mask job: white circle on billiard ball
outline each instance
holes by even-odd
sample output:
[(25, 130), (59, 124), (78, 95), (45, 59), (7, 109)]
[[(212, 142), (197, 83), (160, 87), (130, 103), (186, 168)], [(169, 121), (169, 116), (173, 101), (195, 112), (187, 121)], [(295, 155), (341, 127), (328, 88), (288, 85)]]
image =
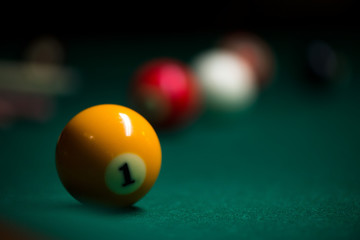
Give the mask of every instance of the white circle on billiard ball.
[(105, 181), (107, 186), (113, 193), (121, 195), (129, 194), (137, 190), (143, 183), (145, 179), (146, 175), (146, 167), (144, 162), (142, 158), (136, 154), (130, 153), (125, 153), (115, 157), (108, 165), (105, 172)]
[(248, 63), (242, 58), (229, 51), (217, 49), (215, 49), (204, 53), (195, 59), (193, 66), (194, 71), (202, 87), (208, 103), (210, 107), (221, 110), (229, 111), (233, 111), (245, 109), (253, 103), (257, 95), (257, 90), (255, 74)]

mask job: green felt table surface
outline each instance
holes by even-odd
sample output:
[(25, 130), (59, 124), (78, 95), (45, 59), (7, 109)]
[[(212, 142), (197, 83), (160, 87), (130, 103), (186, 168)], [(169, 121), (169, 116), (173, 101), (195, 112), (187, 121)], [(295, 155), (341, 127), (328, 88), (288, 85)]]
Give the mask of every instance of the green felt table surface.
[(20, 226), (57, 239), (283, 239), (358, 239), (360, 235), (360, 106), (358, 59), (360, 53), (352, 48), (356, 41), (335, 37), (334, 44), (347, 52), (353, 69), (349, 82), (335, 89), (327, 90), (310, 88), (302, 82), (302, 72), (300, 59), (305, 43), (296, 33), (288, 34), (268, 35), (268, 39), (276, 54), (277, 68), (273, 83), (261, 92), (255, 106), (246, 112), (237, 114), (217, 115), (207, 112), (185, 129), (173, 132), (159, 132), (163, 156), (162, 170), (157, 181), (149, 193), (131, 208), (120, 210), (96, 209), (82, 205), (72, 198), (63, 187), (57, 175), (55, 165), (55, 148), (57, 139), (61, 131), (70, 118), (83, 109), (96, 104), (111, 103), (127, 105), (127, 87), (132, 75), (140, 64), (152, 58), (163, 56), (173, 57), (189, 63), (195, 55), (213, 46), (219, 36), (181, 36), (103, 39), (74, 39), (68, 43), (68, 65), (77, 69), (81, 76), (81, 87), (77, 95), (57, 97), (56, 115), (49, 121), (43, 124), (20, 121), (11, 128), (0, 132), (0, 217)]

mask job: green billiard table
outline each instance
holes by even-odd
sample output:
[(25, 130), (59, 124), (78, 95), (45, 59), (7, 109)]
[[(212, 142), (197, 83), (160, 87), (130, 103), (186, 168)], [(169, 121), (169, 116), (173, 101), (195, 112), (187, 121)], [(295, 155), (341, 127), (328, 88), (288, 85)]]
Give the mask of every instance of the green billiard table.
[[(68, 38), (65, 41), (67, 60), (66, 64), (80, 72), (81, 87), (76, 94), (56, 97), (56, 115), (45, 123), (18, 121), (10, 128), (0, 130), (0, 217), (3, 221), (53, 239), (290, 239), (360, 239), (360, 114), (359, 47), (355, 44), (360, 38), (349, 33), (332, 34), (288, 32), (266, 33), (262, 35), (275, 51), (277, 68), (272, 83), (266, 88), (261, 90), (255, 105), (245, 112), (234, 114), (224, 114), (205, 112), (188, 127), (171, 132), (158, 131), (163, 156), (161, 172), (157, 181), (149, 193), (132, 207), (124, 209), (101, 209), (85, 206), (73, 199), (66, 191), (58, 178), (55, 166), (55, 146), (60, 133), (68, 121), (81, 110), (97, 104), (112, 103), (128, 106), (128, 85), (134, 73), (141, 64), (156, 57), (172, 57), (189, 64), (196, 55), (214, 46), (221, 36), (217, 34), (209, 34), (165, 36), (161, 35)], [(302, 57), (307, 41), (315, 38), (327, 39), (347, 55), (350, 67), (344, 83), (326, 88), (314, 88), (304, 81)], [(0, 46), (0, 50), (9, 51), (17, 48), (14, 44), (9, 46)]]

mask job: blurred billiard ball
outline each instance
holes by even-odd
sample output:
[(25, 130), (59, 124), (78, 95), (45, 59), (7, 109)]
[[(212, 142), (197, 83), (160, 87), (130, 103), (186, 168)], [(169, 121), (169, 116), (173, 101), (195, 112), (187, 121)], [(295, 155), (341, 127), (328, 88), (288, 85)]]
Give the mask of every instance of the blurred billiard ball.
[(334, 87), (343, 84), (348, 80), (347, 75), (349, 73), (349, 69), (347, 64), (346, 57), (341, 52), (334, 49), (331, 45), (324, 41), (317, 40), (312, 42), (307, 46), (305, 60), (305, 67), (306, 79), (312, 86), (319, 87)]
[(135, 110), (142, 114), (155, 128), (166, 129), (171, 129), (186, 126), (199, 115), (202, 99), (200, 88), (198, 83), (194, 78), (192, 71), (184, 64), (177, 60), (171, 59), (165, 59), (159, 58), (147, 62), (139, 68), (135, 75), (131, 85), (130, 94), (131, 103)]
[(259, 87), (264, 87), (270, 84), (272, 80), (274, 74), (275, 68), (275, 59), (273, 51), (269, 44), (264, 40), (255, 34), (247, 32), (235, 32), (228, 35), (221, 39), (220, 43), (220, 47), (222, 47), (237, 54), (247, 61), (255, 72), (255, 79)]
[(29, 45), (26, 51), (24, 56), (25, 60), (31, 63), (57, 65), (59, 66), (63, 64), (65, 55), (65, 50), (63, 44), (59, 40), (54, 37), (50, 36), (42, 36), (32, 41)]
[(223, 112), (237, 112), (247, 109), (255, 102), (257, 95), (257, 86), (255, 80), (255, 74), (247, 61), (238, 55), (226, 50), (220, 49), (212, 49), (197, 56), (194, 61), (192, 66), (203, 91), (204, 92), (207, 108), (213, 110)]
[(125, 207), (133, 204), (143, 197), (152, 187), (158, 176), (161, 164), (161, 147), (156, 133), (146, 119), (136, 112), (128, 108), (118, 105), (105, 104), (88, 108), (78, 114), (70, 120), (63, 130), (59, 138), (56, 149), (56, 165), (59, 178), (66, 189), (73, 197), (81, 202), (86, 203), (117, 207)]

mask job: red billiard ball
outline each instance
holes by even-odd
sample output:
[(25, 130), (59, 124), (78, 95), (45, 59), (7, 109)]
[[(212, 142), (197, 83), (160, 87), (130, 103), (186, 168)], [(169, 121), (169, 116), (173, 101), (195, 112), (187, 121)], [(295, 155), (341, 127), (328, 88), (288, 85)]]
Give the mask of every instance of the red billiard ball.
[(177, 60), (171, 59), (154, 59), (142, 65), (136, 73), (131, 88), (131, 100), (134, 107), (141, 114), (156, 128), (166, 128), (166, 129), (179, 127), (188, 124), (198, 116), (202, 100), (200, 87), (189, 67)]
[(220, 46), (237, 54), (247, 61), (253, 69), (255, 73), (255, 79), (258, 86), (263, 87), (267, 85), (271, 82), (274, 73), (275, 65), (275, 61), (274, 54), (271, 48), (267, 42), (258, 36), (254, 34), (245, 32), (239, 32), (230, 34), (223, 38), (220, 42)]

